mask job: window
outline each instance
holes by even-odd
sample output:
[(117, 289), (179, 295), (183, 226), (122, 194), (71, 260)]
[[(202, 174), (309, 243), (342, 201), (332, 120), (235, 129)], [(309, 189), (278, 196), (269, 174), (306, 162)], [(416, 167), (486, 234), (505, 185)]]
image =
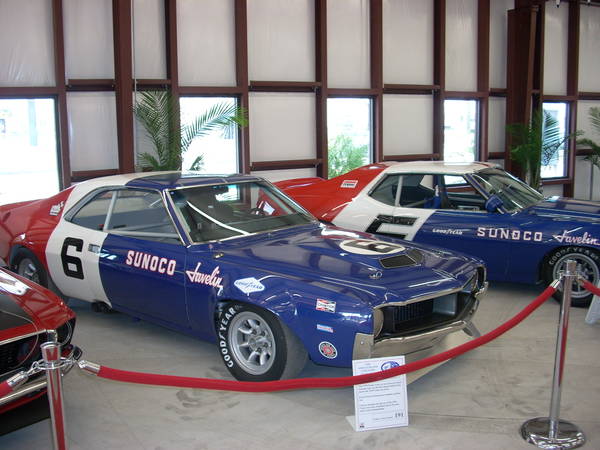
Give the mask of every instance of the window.
[[(209, 131), (205, 136), (200, 136), (195, 139), (183, 156), (182, 169), (187, 170), (193, 169), (205, 174), (230, 174), (239, 172), (239, 165), (237, 129)], [(231, 97), (180, 97), (180, 103), (181, 125), (190, 124), (196, 119), (206, 113), (216, 105), (224, 104), (232, 106), (237, 103), (236, 99)]]
[(478, 102), (475, 100), (445, 100), (444, 105), (444, 160), (452, 162), (471, 162), (478, 159), (477, 133), (477, 122)]
[(2, 162), (0, 166), (0, 204), (43, 198), (56, 194), (60, 190), (56, 130), (55, 99), (0, 99), (0, 156)]
[(104, 191), (97, 194), (87, 203), (74, 213), (69, 220), (73, 223), (91, 229), (144, 239), (170, 242), (174, 241), (179, 242), (179, 236), (164, 206), (162, 198), (158, 192), (135, 189), (117, 189), (119, 190)]
[(191, 239), (196, 242), (201, 242), (236, 237), (310, 223), (313, 218), (300, 209), (267, 183), (259, 182), (247, 182), (234, 184), (192, 187), (170, 191), (171, 197), (188, 229)]
[(370, 194), (372, 198), (387, 205), (394, 206), (396, 205), (396, 201), (398, 186), (399, 175), (391, 175), (386, 177), (383, 181), (379, 183), (376, 187)]
[[(566, 166), (565, 161), (566, 155), (564, 139), (553, 154), (542, 157), (541, 178), (551, 178), (564, 177), (566, 174)], [(561, 138), (567, 136), (567, 103), (548, 102), (543, 104), (543, 110), (545, 114), (547, 113), (556, 121), (550, 127), (555, 128)], [(546, 122), (544, 126), (549, 126)], [(551, 130), (549, 134), (553, 134)]]
[(406, 207), (414, 207), (423, 208), (440, 207), (433, 204), (436, 197), (440, 197), (437, 194), (437, 189), (434, 189), (434, 176), (427, 174), (406, 174), (402, 176), (400, 197), (399, 201), (401, 206)]
[(336, 177), (356, 168), (371, 162), (372, 148), (372, 101), (367, 98), (330, 98), (327, 102), (328, 159), (328, 170), (329, 178)]

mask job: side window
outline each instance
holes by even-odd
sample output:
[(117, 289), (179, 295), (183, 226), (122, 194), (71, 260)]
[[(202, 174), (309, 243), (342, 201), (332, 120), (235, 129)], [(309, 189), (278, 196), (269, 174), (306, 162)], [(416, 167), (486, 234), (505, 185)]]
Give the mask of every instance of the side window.
[(178, 240), (178, 235), (168, 213), (165, 208), (159, 192), (134, 189), (122, 189), (116, 191), (116, 197), (113, 208), (108, 214), (104, 230), (112, 233), (152, 240)]
[(396, 206), (396, 198), (397, 194), (398, 186), (399, 175), (388, 175), (383, 181), (379, 183), (369, 195), (374, 199), (385, 204), (392, 206)]
[(400, 201), (399, 202), (400, 206), (407, 207), (427, 208), (432, 206), (430, 205), (435, 197), (435, 193), (433, 176), (428, 174), (407, 174), (402, 176), (401, 185)]
[(77, 212), (71, 219), (71, 222), (86, 228), (97, 230), (103, 230), (106, 217), (112, 197), (113, 191), (106, 191), (99, 193), (81, 208)]
[(471, 211), (485, 211), (485, 198), (470, 184), (462, 176), (444, 175), (444, 184), (446, 188), (446, 197), (445, 201), (446, 209), (455, 209)]

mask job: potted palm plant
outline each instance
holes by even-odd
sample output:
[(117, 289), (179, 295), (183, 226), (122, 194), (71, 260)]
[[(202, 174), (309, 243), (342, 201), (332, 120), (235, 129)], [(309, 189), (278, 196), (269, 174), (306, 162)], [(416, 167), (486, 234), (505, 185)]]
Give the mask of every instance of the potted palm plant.
[[(591, 162), (591, 174), (589, 198), (591, 200), (593, 196), (594, 174), (594, 165), (600, 169), (600, 144), (588, 138), (584, 138), (577, 141), (578, 144), (582, 146), (589, 147), (590, 153), (583, 158)], [(600, 107), (592, 107), (589, 111), (589, 120), (596, 134), (600, 136)]]
[[(138, 154), (138, 161), (144, 170), (158, 171), (163, 170), (181, 170), (183, 154), (187, 151), (194, 139), (207, 135), (217, 129), (229, 133), (233, 129), (247, 125), (247, 118), (244, 110), (229, 103), (220, 103), (215, 105), (189, 123), (181, 124), (179, 118), (179, 107), (177, 98), (169, 91), (142, 91), (134, 109), (135, 115), (142, 125), (154, 148), (154, 152), (142, 152)], [(202, 154), (195, 159), (189, 169), (199, 171), (202, 167)]]
[(511, 157), (522, 168), (525, 182), (537, 190), (541, 190), (541, 167), (547, 165), (555, 159), (558, 151), (569, 139), (579, 133), (562, 133), (557, 119), (548, 112), (540, 108), (533, 112), (531, 120), (529, 124), (518, 123), (506, 125), (506, 130), (513, 138), (514, 144), (511, 149)]

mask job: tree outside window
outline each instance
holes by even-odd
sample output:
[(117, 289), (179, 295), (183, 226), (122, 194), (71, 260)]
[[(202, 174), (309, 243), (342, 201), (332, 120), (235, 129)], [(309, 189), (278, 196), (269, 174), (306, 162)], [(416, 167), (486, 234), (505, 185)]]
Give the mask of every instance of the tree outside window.
[(367, 98), (330, 98), (327, 103), (328, 157), (328, 172), (329, 178), (336, 177), (356, 168), (371, 162), (372, 149), (372, 111), (371, 100)]

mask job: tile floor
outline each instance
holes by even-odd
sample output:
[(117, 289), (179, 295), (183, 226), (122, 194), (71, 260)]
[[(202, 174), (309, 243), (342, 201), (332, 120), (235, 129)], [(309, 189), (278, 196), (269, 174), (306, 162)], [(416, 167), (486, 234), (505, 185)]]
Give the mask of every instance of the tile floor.
[[(69, 449), (282, 449), (477, 449), (535, 449), (520, 438), (519, 428), (524, 420), (548, 414), (558, 307), (551, 299), (522, 324), (497, 340), (447, 363), (408, 386), (410, 423), (408, 427), (366, 432), (354, 432), (344, 417), (353, 414), (353, 389), (297, 391), (267, 394), (252, 394), (139, 386), (98, 379), (75, 370), (64, 379)], [(231, 378), (221, 362), (214, 346), (120, 314), (103, 315), (91, 312), (87, 303), (75, 302), (71, 305), (79, 317), (74, 341), (84, 350), (84, 358), (116, 368), (193, 376)], [(588, 441), (585, 448), (598, 449), (600, 444), (600, 324), (584, 324), (585, 309), (573, 309), (571, 316), (568, 355), (562, 399), (562, 417), (577, 423), (586, 433)], [(495, 283), (482, 303), (475, 322), (483, 333), (490, 330), (519, 311), (540, 292), (542, 288)], [(48, 420), (0, 437), (0, 449), (52, 448)], [(300, 376), (347, 376), (351, 370), (326, 368), (309, 363)]]

